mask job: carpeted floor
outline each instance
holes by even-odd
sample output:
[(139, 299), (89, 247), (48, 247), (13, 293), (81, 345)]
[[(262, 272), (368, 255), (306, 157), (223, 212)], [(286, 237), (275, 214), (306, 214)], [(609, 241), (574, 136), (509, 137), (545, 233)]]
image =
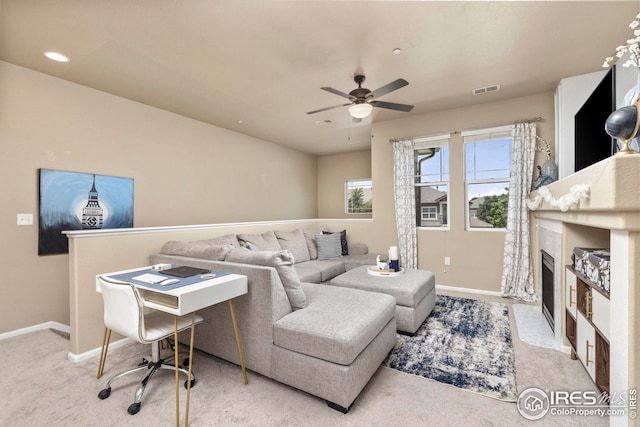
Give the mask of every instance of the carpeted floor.
[(508, 309), (506, 304), (482, 301), (472, 299), (438, 295), (433, 311), (413, 336), (398, 335), (397, 344), (382, 365), (404, 372), (420, 376), (490, 397), (514, 403), (517, 399), (515, 371), (515, 359), (509, 322)]
[[(198, 382), (191, 392), (190, 426), (381, 426), (454, 426), (471, 425), (494, 426), (528, 426), (532, 424), (518, 413), (515, 404), (501, 401), (384, 367), (377, 371), (346, 415), (330, 409), (322, 400), (249, 371), (249, 385), (243, 385), (240, 367), (197, 352), (193, 363)], [(110, 351), (103, 379), (96, 379), (97, 358), (78, 363), (68, 361), (69, 342), (65, 337), (46, 330), (0, 340), (0, 356), (7, 366), (0, 380), (0, 425), (4, 427), (175, 426), (174, 380), (172, 372), (159, 373), (147, 388), (140, 413), (131, 417), (126, 410), (132, 400), (135, 387), (132, 381), (124, 381), (114, 388), (110, 397), (102, 401), (96, 397), (111, 374), (138, 363), (150, 350), (148, 346), (133, 344)], [(547, 390), (595, 390), (580, 361), (571, 360), (569, 355), (553, 350), (528, 345), (518, 338), (511, 309), (509, 315), (515, 353), (518, 392), (532, 386)], [(595, 417), (548, 416), (535, 422), (535, 426), (607, 426), (609, 420)], [(467, 296), (511, 305), (511, 301), (500, 298), (444, 292), (458, 296)], [(184, 401), (187, 390), (181, 389), (181, 411), (184, 426)]]

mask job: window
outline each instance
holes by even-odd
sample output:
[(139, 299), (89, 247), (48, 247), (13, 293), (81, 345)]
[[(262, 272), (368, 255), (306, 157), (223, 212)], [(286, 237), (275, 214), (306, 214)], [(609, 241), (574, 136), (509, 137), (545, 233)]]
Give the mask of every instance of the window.
[(422, 220), (426, 220), (431, 221), (437, 220), (437, 207), (433, 206), (423, 206), (422, 209)]
[(346, 214), (372, 214), (372, 180), (350, 180), (346, 182), (345, 191), (345, 198)]
[(466, 205), (467, 229), (504, 229), (506, 225), (508, 196), (511, 156), (511, 135), (508, 127), (500, 127), (478, 131), (463, 132), (464, 144)]
[(415, 178), (416, 208), (418, 214), (416, 219), (418, 227), (447, 227), (449, 223), (448, 208), (449, 176), (449, 134), (423, 138), (415, 141), (414, 154), (416, 174)]

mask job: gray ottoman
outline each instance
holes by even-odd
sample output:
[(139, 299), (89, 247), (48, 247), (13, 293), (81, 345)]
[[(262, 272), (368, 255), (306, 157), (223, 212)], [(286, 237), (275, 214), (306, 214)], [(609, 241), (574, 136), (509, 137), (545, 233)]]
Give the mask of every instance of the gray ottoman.
[(393, 276), (376, 276), (369, 274), (367, 270), (368, 266), (362, 266), (346, 272), (336, 277), (329, 282), (330, 285), (364, 290), (392, 295), (396, 300), (396, 311), (397, 331), (409, 334), (414, 334), (433, 309), (435, 305), (435, 276), (433, 272), (416, 269), (404, 269), (404, 274)]

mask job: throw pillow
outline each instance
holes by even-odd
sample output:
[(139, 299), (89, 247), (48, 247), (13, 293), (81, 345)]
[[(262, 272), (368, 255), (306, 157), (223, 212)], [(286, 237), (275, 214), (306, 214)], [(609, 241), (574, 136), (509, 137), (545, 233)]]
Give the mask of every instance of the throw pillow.
[(298, 229), (290, 232), (280, 231), (274, 231), (279, 243), (281, 249), (290, 251), (293, 256), (295, 264), (311, 260), (305, 237), (302, 230)]
[(217, 261), (223, 261), (228, 253), (229, 253), (234, 246), (228, 245), (212, 245), (206, 240), (202, 240), (200, 241), (170, 241), (164, 244), (161, 249), (160, 252), (164, 254), (199, 258)]
[(303, 234), (305, 238), (309, 254), (310, 260), (317, 260), (317, 245), (315, 236), (321, 232), (319, 230), (309, 229), (304, 229)]
[(318, 260), (323, 260), (340, 258), (342, 250), (340, 240), (340, 236), (337, 232), (332, 234), (320, 234), (316, 235), (316, 240), (318, 251)]
[(265, 251), (278, 251), (282, 250), (275, 235), (273, 231), (268, 231), (262, 234), (238, 234), (237, 238), (240, 243), (240, 245), (248, 248), (252, 250)]
[[(341, 249), (341, 254), (344, 256), (349, 255), (348, 245), (347, 240), (347, 235), (346, 230), (341, 230), (343, 231), (339, 232), (340, 237)], [(323, 231), (323, 234), (333, 234), (333, 232), (327, 231)], [(338, 233), (337, 231), (336, 234)]]
[(300, 280), (293, 266), (293, 256), (287, 251), (254, 251), (241, 247), (232, 249), (226, 257), (224, 261), (266, 266), (275, 267), (282, 282), (289, 301), (293, 309), (306, 308), (306, 297), (301, 286)]

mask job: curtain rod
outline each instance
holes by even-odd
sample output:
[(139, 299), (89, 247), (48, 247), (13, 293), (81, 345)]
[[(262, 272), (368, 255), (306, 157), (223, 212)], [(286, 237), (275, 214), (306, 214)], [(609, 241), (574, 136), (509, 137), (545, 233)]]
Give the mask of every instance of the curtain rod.
[[(467, 131), (476, 130), (486, 128), (496, 127), (522, 123), (532, 123), (542, 121), (542, 117), (538, 116), (536, 117), (530, 118), (496, 124), (476, 127), (465, 129)], [(447, 133), (445, 132), (439, 132), (431, 135), (414, 136), (408, 137), (398, 138), (394, 138), (389, 140), (390, 143), (405, 139), (417, 139), (424, 138), (435, 135)], [(462, 131), (455, 130), (448, 133), (452, 134), (458, 134), (462, 132)]]

